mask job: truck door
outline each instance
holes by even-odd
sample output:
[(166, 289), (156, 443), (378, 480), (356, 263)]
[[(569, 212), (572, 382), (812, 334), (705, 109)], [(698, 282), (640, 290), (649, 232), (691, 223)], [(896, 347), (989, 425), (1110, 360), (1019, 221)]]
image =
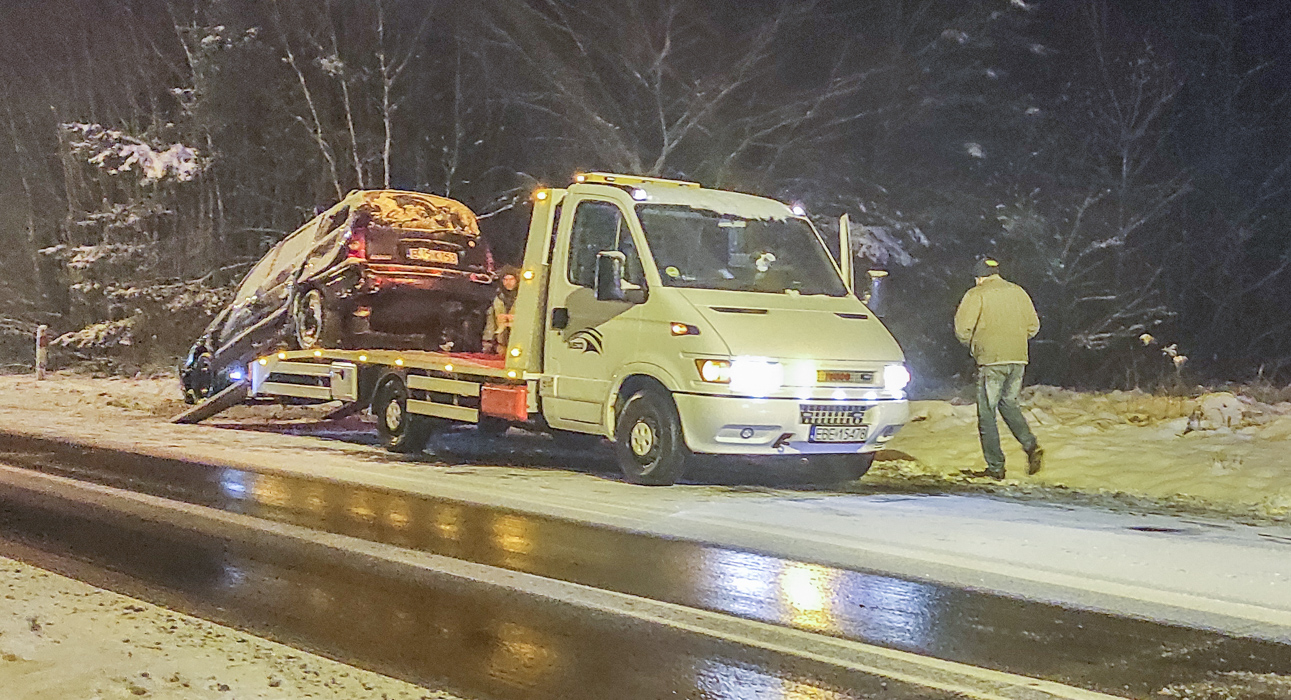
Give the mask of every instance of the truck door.
[(644, 287), (644, 276), (634, 233), (629, 201), (621, 191), (607, 187), (604, 194), (574, 194), (564, 204), (555, 245), (547, 309), (549, 317), (544, 352), (544, 363), (543, 414), (550, 425), (557, 428), (603, 433), (604, 417), (614, 371), (628, 360), (638, 340), (640, 321), (639, 305), (626, 301), (597, 301), (594, 285), (598, 252), (619, 250), (627, 257), (624, 274), (625, 288)]

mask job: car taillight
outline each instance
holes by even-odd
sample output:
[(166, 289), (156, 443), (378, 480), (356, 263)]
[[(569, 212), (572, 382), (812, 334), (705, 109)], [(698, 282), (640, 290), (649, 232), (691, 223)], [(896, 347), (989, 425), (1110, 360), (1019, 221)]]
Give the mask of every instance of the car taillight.
[(351, 258), (366, 259), (366, 244), (367, 228), (352, 228), (347, 237), (347, 250), (346, 257)]

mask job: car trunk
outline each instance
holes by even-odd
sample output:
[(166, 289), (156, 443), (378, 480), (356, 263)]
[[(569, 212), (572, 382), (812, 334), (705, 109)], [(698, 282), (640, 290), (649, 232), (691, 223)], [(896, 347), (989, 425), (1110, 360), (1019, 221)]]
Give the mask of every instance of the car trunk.
[(452, 230), (429, 231), (373, 226), (367, 230), (366, 252), (368, 262), (380, 264), (394, 264), (477, 273), (487, 272), (487, 257), (482, 246), (475, 236)]

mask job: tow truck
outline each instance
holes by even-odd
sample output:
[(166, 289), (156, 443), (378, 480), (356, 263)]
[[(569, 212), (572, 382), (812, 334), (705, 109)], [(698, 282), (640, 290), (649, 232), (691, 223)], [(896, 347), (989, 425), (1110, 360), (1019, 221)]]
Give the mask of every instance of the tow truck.
[(764, 197), (701, 187), (698, 183), (609, 173), (586, 173), (567, 187), (536, 189), (508, 344), (501, 355), (389, 350), (284, 350), (253, 360), (246, 371), (248, 399), (339, 401), (353, 410), (371, 408), (383, 446), (395, 452), (420, 453), (432, 433), (456, 423), (478, 424), (480, 430), (500, 435), (513, 425), (611, 439), (624, 479), (641, 485), (675, 484), (695, 455), (796, 458), (851, 479), (865, 474), (879, 450), (909, 419), (905, 390), (910, 378), (899, 343), (855, 293), (847, 217), (841, 220), (837, 260), (800, 207)]

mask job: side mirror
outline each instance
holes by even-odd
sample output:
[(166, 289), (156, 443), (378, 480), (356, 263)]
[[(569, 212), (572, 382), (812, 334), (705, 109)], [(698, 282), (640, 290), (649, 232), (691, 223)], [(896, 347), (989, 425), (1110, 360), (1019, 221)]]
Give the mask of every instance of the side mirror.
[(624, 301), (630, 303), (641, 303), (645, 301), (645, 290), (635, 285), (623, 282), (623, 275), (626, 264), (626, 255), (620, 251), (602, 251), (597, 254), (595, 288), (597, 301)]
[(883, 288), (883, 281), (889, 274), (886, 270), (872, 269), (867, 272), (868, 286), (861, 301), (877, 316), (881, 317), (885, 316)]

